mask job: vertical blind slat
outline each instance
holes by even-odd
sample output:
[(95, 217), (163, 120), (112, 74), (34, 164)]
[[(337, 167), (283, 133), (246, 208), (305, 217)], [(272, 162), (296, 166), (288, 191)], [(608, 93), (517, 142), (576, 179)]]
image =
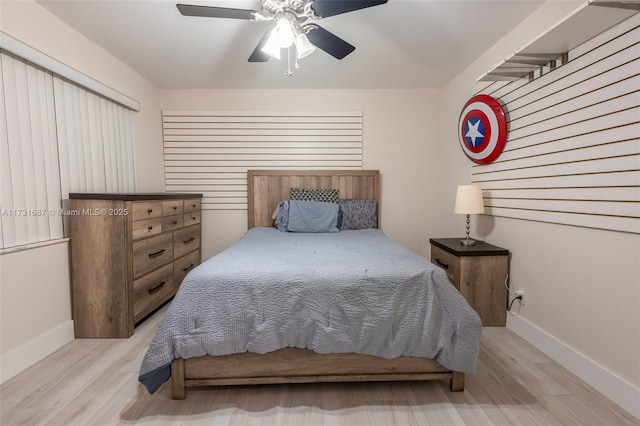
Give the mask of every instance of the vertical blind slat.
[(5, 68), (8, 67), (8, 58), (0, 54), (0, 93), (0, 99), (3, 99), (0, 103), (0, 119), (2, 124), (0, 127), (0, 207), (3, 209), (0, 224), (0, 234), (2, 237), (2, 246), (4, 247), (15, 243), (15, 225), (13, 216), (8, 215), (7, 212), (13, 208), (13, 201), (12, 180), (11, 171), (9, 165), (10, 157), (9, 146), (8, 121), (6, 106), (7, 100), (5, 86), (9, 78)]
[[(49, 208), (59, 206), (60, 201), (58, 187), (53, 179), (58, 175), (52, 172), (52, 167), (58, 168), (57, 157), (52, 159), (52, 146), (56, 146), (55, 121), (55, 112), (48, 92), (52, 87), (52, 78), (51, 74), (20, 59), (1, 53), (2, 91), (0, 95), (2, 102), (2, 144), (0, 165), (2, 178), (0, 200), (2, 211), (2, 248), (49, 240), (62, 237), (62, 221)], [(51, 204), (52, 200), (57, 200), (57, 204)]]

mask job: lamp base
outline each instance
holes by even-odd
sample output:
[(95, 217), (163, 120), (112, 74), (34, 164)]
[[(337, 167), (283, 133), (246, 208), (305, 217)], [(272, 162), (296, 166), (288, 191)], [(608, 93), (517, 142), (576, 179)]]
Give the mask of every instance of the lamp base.
[(460, 244), (464, 245), (465, 246), (472, 246), (476, 244), (476, 241), (472, 239), (466, 240), (468, 239), (462, 239), (464, 240), (460, 240)]

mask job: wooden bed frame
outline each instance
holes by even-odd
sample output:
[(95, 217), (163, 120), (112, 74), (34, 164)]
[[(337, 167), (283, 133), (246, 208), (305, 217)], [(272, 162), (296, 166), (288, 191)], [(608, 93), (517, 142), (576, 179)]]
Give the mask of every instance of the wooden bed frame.
[[(318, 354), (306, 349), (287, 348), (264, 354), (245, 353), (222, 356), (210, 356), (176, 360), (171, 367), (172, 398), (177, 399), (186, 399), (186, 389), (190, 387), (292, 383), (427, 380), (450, 380), (450, 391), (464, 391), (464, 373), (445, 369), (436, 360), (412, 357), (402, 357), (391, 359), (355, 354)], [(339, 189), (340, 198), (357, 198), (376, 199), (380, 206), (380, 180), (379, 171), (360, 170), (346, 171), (342, 170), (318, 171), (277, 170), (265, 171), (249, 170), (248, 175), (248, 227), (273, 225), (272, 215), (280, 201), (288, 199), (291, 187), (311, 189)]]

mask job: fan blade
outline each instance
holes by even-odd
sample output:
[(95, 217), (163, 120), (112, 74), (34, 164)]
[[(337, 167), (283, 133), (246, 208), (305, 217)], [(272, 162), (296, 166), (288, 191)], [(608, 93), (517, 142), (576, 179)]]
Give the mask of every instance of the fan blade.
[(312, 8), (317, 15), (323, 18), (336, 15), (384, 4), (388, 2), (388, 0), (315, 0), (312, 5)]
[(269, 37), (270, 33), (268, 30), (262, 38), (254, 50), (248, 60), (248, 62), (267, 62), (270, 58), (270, 56), (261, 50), (266, 43)]
[(327, 30), (315, 24), (311, 24), (304, 27), (304, 28), (313, 27), (306, 35), (311, 43), (322, 50), (338, 59), (342, 59), (355, 50), (355, 47)]
[(256, 11), (252, 10), (205, 6), (195, 5), (177, 4), (176, 6), (182, 15), (187, 16), (205, 17), (224, 18), (250, 20), (254, 20)]

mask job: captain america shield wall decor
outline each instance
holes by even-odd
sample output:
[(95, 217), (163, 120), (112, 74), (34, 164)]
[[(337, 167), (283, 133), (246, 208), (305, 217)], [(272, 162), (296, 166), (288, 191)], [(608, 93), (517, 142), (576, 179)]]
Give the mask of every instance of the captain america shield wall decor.
[(471, 161), (480, 164), (488, 164), (494, 161), (503, 151), (507, 138), (507, 121), (502, 107), (498, 101), (490, 96), (481, 94), (473, 97), (465, 104), (460, 115), (458, 126), (459, 135), (459, 141), (464, 152)]

